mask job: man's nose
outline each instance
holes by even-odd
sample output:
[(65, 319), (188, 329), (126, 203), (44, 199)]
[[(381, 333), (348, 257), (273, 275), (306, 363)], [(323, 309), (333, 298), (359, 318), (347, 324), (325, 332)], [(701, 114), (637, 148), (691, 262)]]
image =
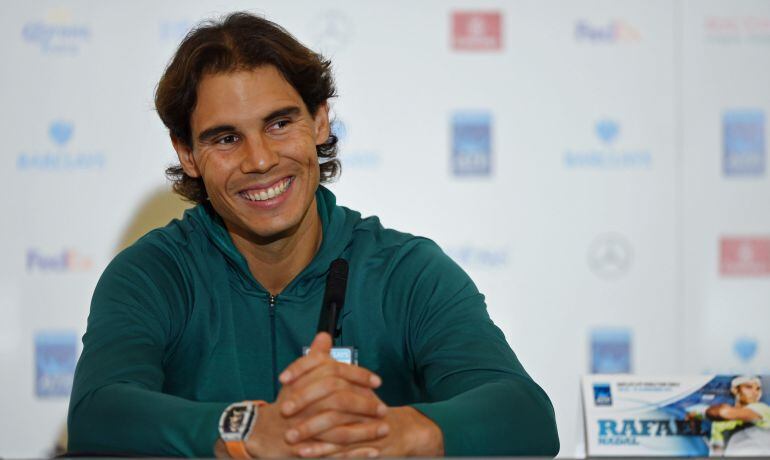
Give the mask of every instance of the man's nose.
[(271, 144), (258, 136), (257, 138), (247, 138), (243, 150), (243, 158), (241, 162), (241, 171), (244, 173), (264, 173), (268, 171), (278, 164), (279, 160), (279, 156)]

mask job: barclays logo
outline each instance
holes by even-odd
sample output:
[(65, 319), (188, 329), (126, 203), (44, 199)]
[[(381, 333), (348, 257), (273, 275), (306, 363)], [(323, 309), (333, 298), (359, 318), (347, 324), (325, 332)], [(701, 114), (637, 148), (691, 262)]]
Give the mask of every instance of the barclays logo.
[(575, 23), (574, 32), (574, 36), (577, 42), (586, 42), (594, 44), (606, 44), (639, 42), (640, 38), (640, 33), (636, 28), (624, 21), (617, 20), (604, 24), (592, 24), (585, 20), (579, 20)]
[(52, 141), (59, 146), (63, 146), (68, 143), (72, 136), (74, 130), (74, 126), (71, 122), (61, 121), (55, 121), (50, 124), (49, 129), (49, 136)]
[(596, 133), (600, 140), (607, 144), (611, 144), (617, 137), (619, 133), (620, 125), (614, 120), (608, 120), (601, 120), (596, 123), (595, 128)]
[[(374, 170), (380, 167), (382, 160), (381, 154), (378, 150), (370, 149), (352, 149), (342, 151), (340, 158), (343, 168), (348, 168), (356, 170)], [(341, 144), (345, 144), (348, 140), (349, 136), (349, 127), (341, 119), (337, 118), (332, 121), (331, 126), (331, 133), (336, 136), (338, 140)]]
[(640, 149), (626, 149), (616, 148), (615, 144), (619, 142), (621, 127), (620, 123), (612, 119), (601, 119), (595, 123), (594, 130), (601, 147), (597, 148), (577, 149), (570, 149), (563, 154), (563, 164), (569, 169), (600, 169), (613, 170), (646, 169), (652, 166), (652, 157), (649, 151)]
[(21, 152), (17, 157), (16, 166), (19, 171), (65, 171), (102, 169), (106, 162), (106, 155), (99, 151), (71, 151), (65, 149), (74, 137), (75, 127), (71, 121), (61, 120), (55, 120), (48, 125), (48, 137), (55, 148), (50, 150)]
[(743, 363), (747, 363), (751, 361), (756, 354), (758, 348), (758, 344), (756, 340), (752, 338), (745, 337), (741, 337), (736, 339), (733, 346), (733, 350), (735, 354)]
[(475, 268), (494, 269), (501, 268), (507, 265), (509, 257), (507, 248), (488, 248), (469, 246), (461, 246), (459, 247), (451, 247), (446, 249), (446, 254), (462, 267), (469, 268)]
[(75, 55), (79, 52), (81, 45), (91, 40), (91, 28), (83, 24), (73, 24), (70, 11), (65, 9), (55, 9), (48, 12), (46, 19), (28, 22), (23, 25), (21, 32), (21, 36), (24, 41), (39, 47), (44, 54)]
[(32, 248), (27, 250), (26, 259), (26, 271), (29, 273), (62, 273), (83, 272), (91, 270), (94, 266), (93, 259), (74, 250), (68, 249), (52, 253), (47, 253), (37, 249)]

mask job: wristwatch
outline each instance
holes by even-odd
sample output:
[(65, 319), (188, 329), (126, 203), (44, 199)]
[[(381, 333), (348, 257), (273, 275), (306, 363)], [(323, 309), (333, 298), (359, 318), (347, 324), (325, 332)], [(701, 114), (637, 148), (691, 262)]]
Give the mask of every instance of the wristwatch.
[(238, 459), (252, 459), (246, 448), (245, 442), (248, 438), (257, 419), (258, 413), (258, 407), (267, 404), (263, 401), (244, 401), (232, 404), (225, 409), (220, 418), (219, 425), (219, 431), (221, 439), (223, 440), (229, 455), (233, 458)]

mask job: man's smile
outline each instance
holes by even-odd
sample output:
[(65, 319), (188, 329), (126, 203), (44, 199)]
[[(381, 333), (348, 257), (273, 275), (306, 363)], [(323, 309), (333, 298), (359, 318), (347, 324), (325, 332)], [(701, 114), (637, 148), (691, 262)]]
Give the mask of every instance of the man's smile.
[(279, 180), (267, 186), (254, 186), (247, 189), (243, 190), (238, 193), (244, 199), (254, 202), (262, 202), (275, 199), (283, 195), (288, 190), (294, 179), (294, 176), (290, 176)]

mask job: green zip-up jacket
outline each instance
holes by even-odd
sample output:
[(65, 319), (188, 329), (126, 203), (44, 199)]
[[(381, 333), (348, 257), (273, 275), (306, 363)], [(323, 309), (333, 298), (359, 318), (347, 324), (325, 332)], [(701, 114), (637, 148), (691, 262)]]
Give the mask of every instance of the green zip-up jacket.
[(69, 450), (165, 456), (212, 456), (220, 414), (229, 403), (245, 400), (274, 400), (281, 387), (276, 376), (299, 356), (315, 335), (329, 263), (343, 256), (350, 265), (345, 304), (341, 319), (341, 345), (358, 347), (359, 364), (381, 376), (384, 384), (375, 392), (389, 406), (411, 405), (435, 422), (443, 432), (446, 455), (556, 455), (559, 446), (553, 409), (547, 395), (526, 373), (499, 330), (488, 317), (483, 297), (468, 276), (430, 240), (383, 228), (376, 217), (362, 219), (359, 213), (337, 205), (333, 193), (321, 186), (316, 195), (323, 233), (321, 248), (310, 263), (277, 297), (272, 297), (252, 276), (245, 260), (233, 244), (221, 220), (208, 205), (199, 205), (165, 227), (151, 232), (116, 257), (105, 270), (95, 290), (74, 383), (69, 412)]

